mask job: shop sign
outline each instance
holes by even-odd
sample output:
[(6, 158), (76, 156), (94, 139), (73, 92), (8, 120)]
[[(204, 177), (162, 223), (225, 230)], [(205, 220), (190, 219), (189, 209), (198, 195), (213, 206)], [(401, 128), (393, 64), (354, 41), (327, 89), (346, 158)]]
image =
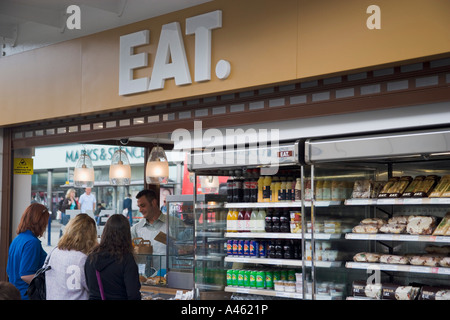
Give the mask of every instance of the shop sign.
[[(133, 54), (134, 47), (150, 44), (150, 30), (144, 30), (129, 34), (120, 37), (119, 80), (119, 96), (164, 89), (165, 80), (174, 79), (176, 85), (180, 86), (192, 84), (191, 77), (181, 30), (180, 22), (172, 22), (162, 26), (159, 40), (152, 68), (151, 76), (134, 79), (133, 70), (149, 66), (148, 53)], [(222, 10), (218, 10), (192, 17), (186, 19), (185, 35), (195, 35), (194, 82), (211, 81), (211, 52), (212, 30), (222, 28)], [(216, 76), (220, 79), (226, 79), (230, 73), (230, 62), (221, 59), (216, 65)]]
[(25, 175), (33, 175), (33, 159), (31, 158), (14, 158), (13, 168), (13, 172), (14, 174)]

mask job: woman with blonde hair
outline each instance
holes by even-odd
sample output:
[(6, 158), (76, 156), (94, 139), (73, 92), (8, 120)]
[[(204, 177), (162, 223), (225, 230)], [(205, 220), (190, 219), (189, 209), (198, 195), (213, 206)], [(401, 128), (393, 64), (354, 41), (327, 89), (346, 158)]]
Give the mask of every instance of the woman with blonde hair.
[(32, 203), (26, 209), (22, 215), (19, 225), (16, 231), (17, 235), (12, 242), (9, 248), (7, 267), (8, 280), (20, 291), (22, 299), (28, 300), (26, 293), (27, 289), (37, 270), (41, 268), (48, 254), (43, 250), (41, 242), (38, 238), (43, 235), (48, 224), (49, 216), (49, 211), (44, 205), (37, 203)]
[(66, 210), (72, 210), (79, 209), (79, 204), (75, 198), (76, 192), (75, 188), (71, 188), (67, 190), (66, 194), (60, 209), (62, 214), (61, 217), (61, 224), (66, 225), (69, 219), (70, 219), (68, 215), (66, 215)]
[(59, 241), (57, 246), (50, 254), (49, 265), (51, 269), (46, 272), (46, 300), (88, 300), (89, 294), (85, 276), (84, 267), (87, 255), (98, 245), (96, 224), (94, 220), (86, 214), (79, 214), (73, 219), (71, 219), (66, 227), (63, 235)]

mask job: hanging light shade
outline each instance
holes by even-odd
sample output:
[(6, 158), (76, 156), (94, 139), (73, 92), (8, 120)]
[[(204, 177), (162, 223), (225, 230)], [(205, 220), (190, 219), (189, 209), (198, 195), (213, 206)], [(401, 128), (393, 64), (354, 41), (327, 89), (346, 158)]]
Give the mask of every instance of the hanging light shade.
[(110, 183), (113, 185), (129, 185), (131, 178), (131, 170), (130, 163), (128, 157), (121, 147), (113, 154), (110, 167), (109, 174)]
[(74, 171), (74, 187), (93, 187), (95, 178), (94, 174), (94, 170), (91, 158), (87, 155), (84, 149), (81, 153), (80, 157), (77, 162)]
[(203, 193), (218, 193), (219, 191), (219, 180), (218, 176), (202, 176), (201, 179), (201, 189)]
[(151, 151), (146, 165), (146, 182), (150, 184), (159, 184), (168, 182), (169, 171), (169, 167), (167, 158), (165, 152), (163, 148), (159, 146), (154, 146)]

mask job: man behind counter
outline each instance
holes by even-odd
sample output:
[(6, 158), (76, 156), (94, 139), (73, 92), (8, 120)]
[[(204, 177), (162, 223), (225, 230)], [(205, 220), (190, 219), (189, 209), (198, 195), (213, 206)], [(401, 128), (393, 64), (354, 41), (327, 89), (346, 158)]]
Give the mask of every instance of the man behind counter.
[(166, 233), (166, 216), (160, 210), (157, 198), (155, 192), (151, 190), (142, 190), (136, 195), (137, 203), (140, 212), (142, 213), (143, 217), (140, 221), (131, 228), (131, 234), (132, 238), (136, 238), (140, 237), (146, 240), (150, 240), (153, 247), (153, 254), (162, 255), (166, 255), (166, 245), (155, 240), (154, 239), (157, 234), (161, 231)]

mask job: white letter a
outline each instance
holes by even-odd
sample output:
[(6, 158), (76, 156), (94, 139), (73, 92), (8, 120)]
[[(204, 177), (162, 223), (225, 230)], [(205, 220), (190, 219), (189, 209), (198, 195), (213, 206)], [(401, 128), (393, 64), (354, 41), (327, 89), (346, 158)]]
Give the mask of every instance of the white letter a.
[(367, 8), (366, 13), (368, 14), (372, 13), (372, 15), (368, 18), (366, 22), (367, 28), (371, 30), (376, 29), (381, 29), (381, 10), (379, 6), (375, 5), (371, 5)]
[(77, 5), (71, 5), (67, 7), (66, 13), (68, 14), (73, 13), (67, 19), (66, 24), (67, 28), (71, 30), (76, 29), (81, 29), (81, 14), (80, 7)]

